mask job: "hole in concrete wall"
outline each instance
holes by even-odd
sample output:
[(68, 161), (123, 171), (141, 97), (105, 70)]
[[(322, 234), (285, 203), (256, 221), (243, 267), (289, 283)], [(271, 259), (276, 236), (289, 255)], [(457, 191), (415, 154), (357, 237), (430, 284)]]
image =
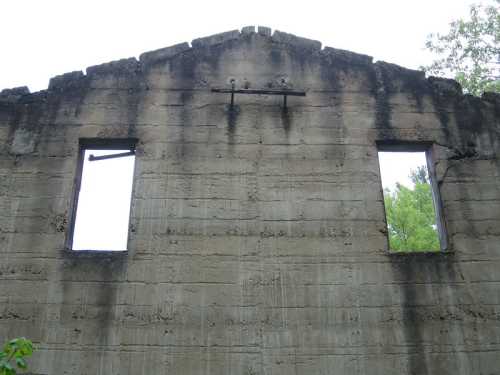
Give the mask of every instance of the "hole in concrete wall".
[(118, 145), (86, 146), (81, 146), (78, 174), (73, 213), (73, 229), (71, 235), (71, 250), (127, 251), (128, 230), (135, 159), (135, 150), (133, 146), (126, 148), (119, 144)]
[(439, 197), (432, 170), (428, 167), (430, 155), (427, 150), (422, 151), (420, 147), (381, 147), (378, 154), (384, 199), (385, 211), (390, 250), (396, 252), (419, 252), (438, 251), (444, 247), (444, 235), (441, 222), (439, 206)]

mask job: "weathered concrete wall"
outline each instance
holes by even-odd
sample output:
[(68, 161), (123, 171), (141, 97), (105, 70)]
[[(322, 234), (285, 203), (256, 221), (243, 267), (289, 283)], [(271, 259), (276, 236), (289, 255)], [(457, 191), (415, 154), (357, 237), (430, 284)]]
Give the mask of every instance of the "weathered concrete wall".
[[(139, 60), (122, 60), (53, 78), (47, 91), (31, 94), (24, 89), (2, 91), (0, 102), (0, 340), (23, 335), (33, 339), (38, 347), (31, 366), (36, 374), (224, 374), (228, 375), (313, 374), (500, 374), (500, 137), (500, 96), (488, 94), (481, 99), (462, 95), (454, 80), (426, 79), (422, 73), (381, 62), (373, 63), (369, 57), (322, 46), (318, 43), (264, 28), (247, 28), (191, 42), (144, 54)], [(128, 254), (74, 254), (64, 249), (75, 178), (79, 138), (138, 138)], [(395, 255), (388, 252), (376, 141), (431, 141), (449, 243), (448, 253)], [(308, 91), (305, 98), (288, 98), (288, 112), (281, 110), (282, 97), (237, 95), (235, 111), (228, 110), (229, 95), (210, 93), (211, 87), (226, 87), (232, 76), (240, 87), (246, 79), (251, 88), (290, 86)]]

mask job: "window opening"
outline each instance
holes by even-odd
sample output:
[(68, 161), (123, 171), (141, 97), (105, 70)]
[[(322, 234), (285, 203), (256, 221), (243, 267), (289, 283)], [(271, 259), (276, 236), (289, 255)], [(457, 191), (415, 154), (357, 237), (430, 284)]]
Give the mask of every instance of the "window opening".
[(442, 248), (442, 227), (440, 223), (437, 201), (438, 201), (437, 189), (434, 183), (432, 174), (429, 170), (426, 151), (415, 151), (407, 152), (390, 150), (383, 150), (378, 153), (379, 160), (390, 251), (399, 252), (415, 252), (438, 251)]
[(81, 174), (77, 180), (73, 226), (71, 245), (71, 250), (88, 250), (121, 251), (127, 250), (128, 230), (135, 158), (135, 151), (133, 147), (127, 149), (124, 144), (115, 146), (111, 143), (102, 147), (81, 146), (79, 170)]

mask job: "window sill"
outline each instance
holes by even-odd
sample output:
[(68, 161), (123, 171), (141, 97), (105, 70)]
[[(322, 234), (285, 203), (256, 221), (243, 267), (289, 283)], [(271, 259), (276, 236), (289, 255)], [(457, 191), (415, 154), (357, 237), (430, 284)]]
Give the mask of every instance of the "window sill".
[(113, 259), (126, 257), (128, 253), (128, 250), (118, 250), (120, 251), (112, 250), (74, 250), (67, 248), (63, 251), (64, 256), (74, 258), (108, 258)]
[(388, 254), (391, 257), (397, 258), (398, 257), (422, 257), (429, 258), (436, 257), (434, 258), (442, 257), (446, 257), (453, 256), (454, 252), (450, 250), (440, 250), (438, 251), (389, 251)]

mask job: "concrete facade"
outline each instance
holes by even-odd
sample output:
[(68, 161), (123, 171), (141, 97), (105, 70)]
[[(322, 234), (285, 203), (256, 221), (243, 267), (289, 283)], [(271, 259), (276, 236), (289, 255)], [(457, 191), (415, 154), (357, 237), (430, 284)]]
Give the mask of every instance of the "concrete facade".
[[(327, 47), (321, 48), (321, 43), (262, 27), (249, 27), (185, 43), (122, 60), (55, 77), (45, 91), (30, 93), (24, 88), (4, 90), (0, 96), (0, 341), (19, 336), (31, 338), (38, 348), (30, 363), (33, 374), (103, 375), (172, 374), (262, 375), (371, 374), (390, 375), (451, 374), (500, 374), (500, 95), (487, 94), (480, 98), (463, 95), (456, 81), (424, 77), (423, 73), (382, 62), (373, 63), (370, 57)], [(128, 253), (76, 253), (65, 249), (70, 222), (80, 138), (138, 138)], [(430, 144), (446, 229), (447, 250), (436, 254), (393, 254), (389, 253), (377, 153), (377, 142)], [(236, 95), (234, 109), (229, 109), (229, 95), (210, 92), (213, 87), (227, 87), (233, 78), (237, 87), (305, 89), (306, 97), (288, 97), (287, 111), (282, 108), (282, 97), (267, 95)]]

